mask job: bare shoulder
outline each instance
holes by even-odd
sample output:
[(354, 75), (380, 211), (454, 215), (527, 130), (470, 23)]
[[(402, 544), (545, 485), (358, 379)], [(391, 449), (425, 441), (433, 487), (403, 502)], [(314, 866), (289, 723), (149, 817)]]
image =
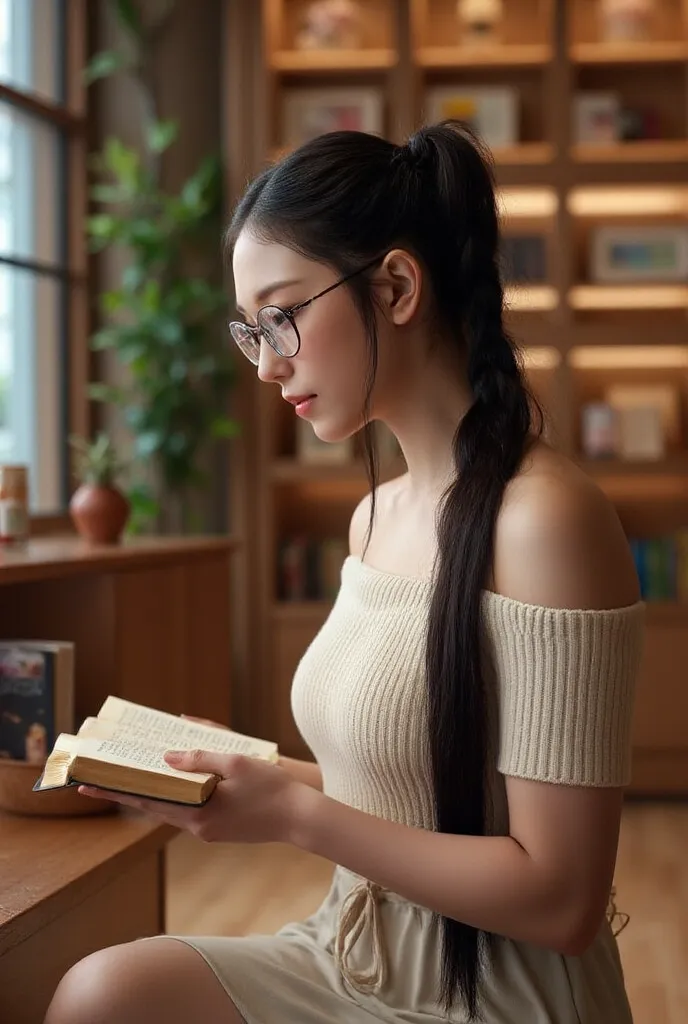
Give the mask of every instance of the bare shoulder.
[(540, 442), (527, 456), (521, 471), (507, 487), (496, 527), (492, 588), (505, 596), (528, 603), (549, 607), (602, 609), (628, 606), (639, 599), (638, 580), (629, 546), (614, 506), (592, 480), (566, 458)]
[[(357, 505), (352, 515), (349, 530), (349, 550), (351, 555), (361, 557), (366, 534), (368, 529), (370, 517), (372, 496), (370, 491)], [(408, 473), (378, 485), (376, 492), (376, 510), (375, 523), (385, 520), (386, 516), (396, 503), (407, 479)]]

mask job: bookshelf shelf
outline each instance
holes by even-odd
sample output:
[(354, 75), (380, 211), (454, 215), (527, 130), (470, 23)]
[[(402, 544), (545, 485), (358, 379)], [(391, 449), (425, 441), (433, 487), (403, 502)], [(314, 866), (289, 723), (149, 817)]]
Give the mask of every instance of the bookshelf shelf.
[(580, 463), (589, 475), (597, 477), (612, 477), (621, 475), (638, 478), (651, 476), (681, 477), (686, 476), (688, 481), (688, 453), (677, 453), (656, 461), (584, 460)]
[(555, 147), (547, 142), (532, 142), (508, 146), (494, 147), (493, 152), (494, 161), (498, 165), (533, 166), (550, 164), (555, 158)]
[(688, 217), (688, 186), (667, 184), (660, 185), (645, 185), (623, 186), (617, 185), (578, 187), (572, 189), (567, 198), (567, 208), (573, 216), (584, 218), (601, 218), (608, 220), (617, 217), (627, 218), (636, 217)]
[(529, 285), (531, 286), (510, 286), (505, 289), (505, 301), (507, 308), (516, 313), (531, 312), (547, 312), (555, 310), (559, 304), (559, 293), (555, 287), (545, 285), (541, 286)]
[[(401, 143), (424, 122), (434, 91), (466, 93), (481, 87), (507, 87), (517, 95), (517, 128), (514, 145), (492, 147), (501, 223), (511, 253), (522, 252), (533, 238), (539, 243), (539, 263), (528, 284), (505, 286), (505, 323), (523, 350), (529, 383), (548, 414), (550, 437), (596, 481), (614, 504), (630, 539), (661, 538), (688, 525), (688, 279), (671, 283), (597, 284), (591, 257), (593, 234), (600, 225), (688, 227), (688, 0), (666, 0), (657, 4), (656, 41), (613, 45), (601, 42), (597, 0), (522, 0), (504, 4), (498, 44), (469, 45), (454, 0), (367, 0), (360, 4), (362, 49), (297, 50), (308, 0), (257, 0), (242, 5), (223, 0), (231, 14), (227, 28), (229, 126), (226, 157), (229, 200), (237, 199), (248, 179), (321, 124), (333, 127), (371, 118), (386, 137)], [(290, 718), (289, 691), (295, 665), (331, 610), (331, 601), (278, 601), (276, 595), (330, 593), (353, 510), (368, 488), (364, 460), (324, 464), (301, 462), (293, 421), (271, 405), (252, 367), (242, 368), (241, 402), (248, 428), (234, 449), (247, 481), (233, 490), (233, 529), (245, 543), (239, 586), (241, 633), (245, 634), (240, 685), (250, 711), (243, 731), (275, 737), (286, 754), (306, 757)], [(665, 440), (666, 457), (655, 461), (589, 461), (582, 455), (584, 408), (616, 390), (668, 385), (678, 391), (681, 430)], [(639, 687), (650, 710), (675, 707), (688, 654), (688, 604), (648, 602), (649, 646), (656, 664), (645, 671)], [(577, 96), (582, 92), (614, 94), (629, 111), (646, 112), (660, 124), (662, 138), (601, 145), (570, 143)], [(328, 585), (301, 588), (301, 577), (304, 546), (315, 548), (328, 567)], [(688, 721), (679, 782), (668, 780), (688, 793)], [(406, 472), (402, 459), (379, 467), (382, 482)], [(669, 737), (675, 724), (664, 711), (655, 735)], [(667, 656), (669, 647), (680, 647), (685, 657)], [(318, 91), (331, 91), (318, 109)]]
[(688, 43), (682, 40), (667, 40), (665, 41), (646, 41), (622, 43), (594, 42), (573, 44), (569, 52), (572, 63), (582, 65), (619, 65), (681, 63), (688, 60)]
[(569, 291), (568, 302), (572, 309), (581, 311), (588, 310), (688, 310), (688, 286), (651, 284), (635, 285), (577, 285)]
[(526, 67), (541, 67), (550, 63), (553, 57), (553, 48), (546, 44), (525, 44), (507, 44), (488, 48), (464, 46), (431, 46), (419, 48), (416, 53), (416, 61), (419, 67), (429, 70), (460, 68), (464, 69)]
[(572, 147), (572, 159), (578, 163), (600, 164), (673, 163), (688, 163), (688, 140), (678, 139), (676, 140), (647, 140), (618, 143), (609, 145), (587, 144), (578, 144)]
[(286, 73), (315, 75), (329, 72), (350, 73), (385, 71), (393, 67), (397, 61), (396, 50), (384, 48), (371, 48), (358, 50), (284, 50), (273, 53), (270, 59), (270, 65), (273, 70)]

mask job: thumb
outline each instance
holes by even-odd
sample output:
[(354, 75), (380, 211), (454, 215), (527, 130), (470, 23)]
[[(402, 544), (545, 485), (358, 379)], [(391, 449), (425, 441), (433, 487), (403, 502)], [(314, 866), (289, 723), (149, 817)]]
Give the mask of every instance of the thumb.
[(230, 774), (235, 762), (240, 759), (239, 755), (226, 754), (198, 749), (177, 751), (171, 750), (164, 753), (164, 760), (173, 768), (183, 771), (215, 774), (225, 778)]

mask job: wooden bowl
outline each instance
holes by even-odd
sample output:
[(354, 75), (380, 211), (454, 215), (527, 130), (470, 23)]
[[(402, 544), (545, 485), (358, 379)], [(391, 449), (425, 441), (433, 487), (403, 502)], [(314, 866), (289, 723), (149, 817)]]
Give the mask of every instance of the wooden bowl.
[(43, 765), (23, 761), (0, 758), (0, 810), (20, 815), (53, 817), (80, 816), (109, 813), (117, 809), (117, 805), (110, 801), (81, 796), (76, 787), (35, 792), (32, 788), (41, 774)]

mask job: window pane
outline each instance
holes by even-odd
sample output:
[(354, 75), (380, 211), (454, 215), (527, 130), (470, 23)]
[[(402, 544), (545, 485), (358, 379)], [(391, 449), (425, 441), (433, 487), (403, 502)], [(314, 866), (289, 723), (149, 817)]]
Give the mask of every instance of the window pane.
[(62, 102), (60, 77), (60, 27), (59, 0), (0, 0), (0, 82), (19, 90), (32, 92), (48, 101)]
[(0, 101), (0, 255), (55, 263), (59, 262), (59, 205), (66, 200), (59, 193), (58, 131), (52, 127)]
[(27, 464), (30, 471), (30, 496), (32, 511), (40, 513), (51, 513), (61, 509), (62, 402), (60, 334), (62, 285), (58, 281), (29, 271), (0, 264), (0, 461)]

